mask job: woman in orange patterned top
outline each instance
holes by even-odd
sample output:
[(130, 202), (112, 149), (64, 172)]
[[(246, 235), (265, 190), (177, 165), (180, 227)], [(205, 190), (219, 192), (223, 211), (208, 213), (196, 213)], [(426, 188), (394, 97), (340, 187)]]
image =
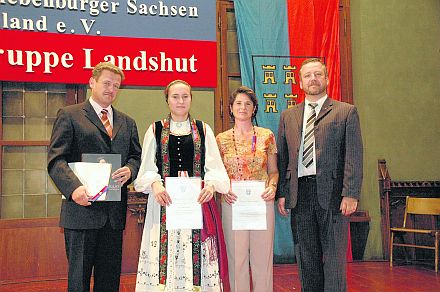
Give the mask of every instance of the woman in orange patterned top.
[(273, 291), (273, 248), (274, 226), (274, 199), (278, 181), (277, 156), (275, 137), (271, 130), (253, 125), (252, 120), (258, 111), (258, 103), (254, 91), (247, 87), (241, 86), (234, 91), (229, 99), (230, 114), (234, 121), (234, 128), (219, 134), (216, 138), (223, 161), (231, 181), (256, 180), (265, 182), (261, 198), (265, 201), (266, 209), (266, 230), (232, 230), (232, 206), (238, 197), (230, 190), (228, 194), (223, 194), (222, 207), (222, 219), (228, 258), (228, 265), (231, 290), (239, 292), (250, 291), (250, 284), (249, 265), (251, 269), (253, 291)]

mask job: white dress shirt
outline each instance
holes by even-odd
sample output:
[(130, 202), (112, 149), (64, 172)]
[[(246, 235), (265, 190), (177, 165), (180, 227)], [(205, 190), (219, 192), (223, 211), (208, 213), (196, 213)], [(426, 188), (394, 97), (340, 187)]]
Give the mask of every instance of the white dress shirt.
[(113, 129), (113, 112), (112, 107), (111, 105), (106, 108), (102, 108), (97, 102), (93, 100), (93, 97), (91, 97), (90, 96), (89, 101), (94, 109), (99, 118), (101, 119), (102, 115), (101, 111), (104, 109), (107, 110), (107, 116), (112, 127)]
[(298, 177), (301, 177), (311, 175), (316, 175), (316, 159), (315, 142), (313, 145), (313, 162), (310, 166), (306, 168), (302, 163), (303, 157), (304, 141), (304, 137), (306, 130), (306, 124), (307, 120), (310, 115), (312, 110), (309, 104), (312, 103), (317, 103), (317, 106), (315, 108), (316, 116), (318, 116), (323, 104), (327, 98), (327, 94), (315, 102), (311, 102), (306, 99), (305, 101), (304, 110), (303, 120), (302, 131), (301, 143), (298, 155)]

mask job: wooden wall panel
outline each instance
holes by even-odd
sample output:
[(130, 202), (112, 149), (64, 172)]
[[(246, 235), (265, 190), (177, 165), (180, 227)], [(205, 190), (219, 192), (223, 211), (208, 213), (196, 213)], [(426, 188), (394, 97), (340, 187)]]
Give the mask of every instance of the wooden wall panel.
[(36, 278), (54, 278), (65, 277), (67, 273), (67, 263), (64, 245), (64, 236), (61, 228), (58, 227), (58, 218), (47, 218), (43, 219), (34, 219), (0, 220), (0, 281), (12, 281), (17, 279)]
[[(28, 279), (36, 280), (51, 279), (62, 279), (67, 277), (67, 261), (65, 251), (63, 229), (58, 226), (59, 218), (45, 218), (43, 219), (22, 219), (0, 220), (0, 284), (5, 283), (11, 283), (21, 281)], [(137, 265), (143, 225), (138, 223), (139, 217), (127, 211), (127, 223), (124, 235), (122, 269), (122, 273), (135, 273), (137, 270)]]
[(137, 273), (138, 262), (140, 247), (142, 236), (143, 228), (143, 224), (138, 223), (139, 217), (128, 212), (127, 213), (127, 220), (126, 229), (124, 230), (122, 264), (122, 273)]

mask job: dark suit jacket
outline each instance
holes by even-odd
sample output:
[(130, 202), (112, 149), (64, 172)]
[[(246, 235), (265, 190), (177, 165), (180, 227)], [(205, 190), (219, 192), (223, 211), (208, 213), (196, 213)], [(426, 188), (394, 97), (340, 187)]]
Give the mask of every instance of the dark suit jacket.
[(94, 229), (103, 227), (109, 217), (112, 228), (117, 229), (124, 229), (125, 225), (127, 200), (127, 184), (131, 183), (130, 179), (121, 189), (121, 202), (95, 202), (90, 206), (86, 207), (78, 205), (71, 199), (71, 195), (76, 188), (82, 185), (67, 163), (81, 161), (82, 153), (121, 153), (121, 164), (130, 168), (132, 179), (136, 178), (140, 163), (141, 148), (139, 142), (138, 133), (135, 121), (125, 114), (113, 108), (113, 141), (108, 135), (101, 121), (89, 101), (83, 103), (66, 107), (59, 110), (54, 125), (48, 152), (48, 173), (60, 191), (66, 198), (62, 203), (60, 219), (60, 226), (71, 229)]
[[(315, 124), (316, 176), (318, 198), (320, 206), (326, 210), (330, 208), (335, 212), (339, 211), (340, 204), (343, 196), (347, 196), (359, 199), (363, 172), (363, 149), (358, 114), (356, 108), (352, 105), (327, 98), (320, 111)], [(280, 120), (277, 145), (278, 149), (279, 185), (277, 197), (286, 197), (285, 208), (294, 208), (297, 202), (298, 186), (298, 156), (301, 143), (304, 108), (304, 102), (282, 112)]]

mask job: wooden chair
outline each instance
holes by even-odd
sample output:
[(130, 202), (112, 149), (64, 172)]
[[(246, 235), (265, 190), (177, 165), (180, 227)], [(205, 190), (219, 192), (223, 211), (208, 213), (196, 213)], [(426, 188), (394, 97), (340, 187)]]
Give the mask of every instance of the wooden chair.
[[(432, 226), (432, 229), (423, 229), (407, 228), (407, 215), (430, 215), (435, 216), (440, 215), (440, 198), (426, 198), (414, 197), (406, 196), (406, 204), (404, 216), (403, 227), (399, 228), (395, 227), (390, 228), (390, 267), (394, 266), (393, 265), (393, 247), (396, 246), (410, 247), (427, 249), (431, 249), (435, 251), (435, 272), (438, 272), (439, 250), (439, 240), (440, 230), (436, 229), (436, 226)], [(394, 243), (394, 237), (395, 233), (406, 233), (423, 234), (427, 234), (434, 237), (435, 241), (434, 246), (426, 245), (422, 245), (406, 243)]]

